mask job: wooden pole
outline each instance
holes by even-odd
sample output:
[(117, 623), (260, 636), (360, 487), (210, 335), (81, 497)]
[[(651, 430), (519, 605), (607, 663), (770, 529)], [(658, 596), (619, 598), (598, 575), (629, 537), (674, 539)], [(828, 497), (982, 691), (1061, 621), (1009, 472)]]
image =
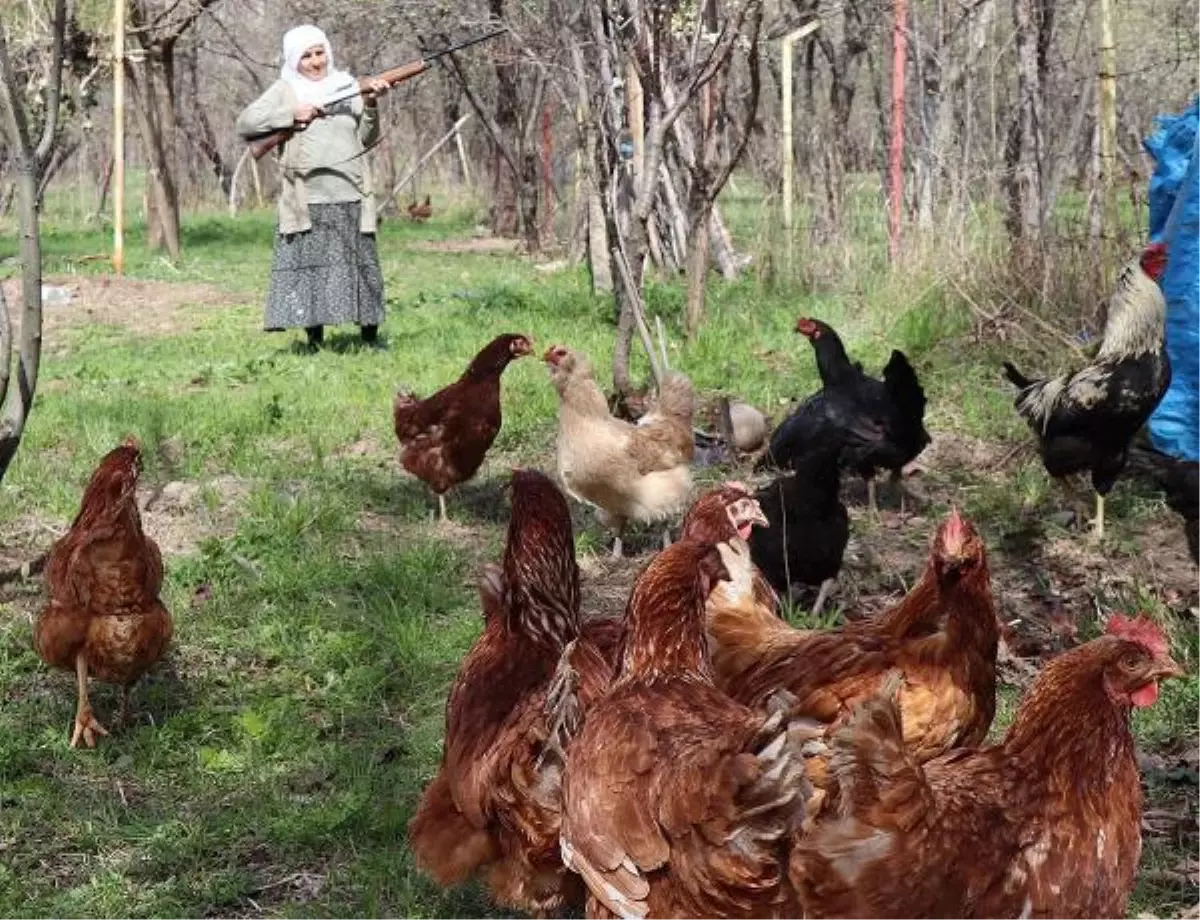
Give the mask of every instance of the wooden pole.
[(891, 126), (889, 142), (889, 259), (894, 264), (899, 257), (903, 195), (903, 167), (906, 47), (905, 35), (907, 6), (906, 0), (894, 0), (893, 55)]
[(119, 275), (123, 274), (124, 264), (124, 193), (125, 189), (124, 160), (124, 56), (125, 0), (115, 0), (114, 11), (113, 98), (113, 250), (112, 261), (115, 272)]
[(794, 152), (793, 135), (793, 64), (795, 43), (816, 31), (820, 25), (820, 20), (814, 20), (784, 36), (781, 42), (782, 58), (782, 152), (783, 174), (783, 220), (787, 241), (787, 261), (790, 269), (792, 254)]
[(1118, 220), (1115, 174), (1116, 166), (1116, 69), (1115, 42), (1112, 18), (1112, 0), (1100, 0), (1098, 8), (1100, 37), (1098, 79), (1100, 175), (1102, 201), (1101, 240), (1101, 272), (1106, 289), (1113, 283), (1113, 248), (1115, 244)]

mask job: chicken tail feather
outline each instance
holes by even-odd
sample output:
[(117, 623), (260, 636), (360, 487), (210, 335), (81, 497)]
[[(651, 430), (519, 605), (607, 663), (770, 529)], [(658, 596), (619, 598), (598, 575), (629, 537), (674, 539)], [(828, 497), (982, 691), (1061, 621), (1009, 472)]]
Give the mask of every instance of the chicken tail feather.
[(454, 804), (449, 783), (444, 774), (439, 774), (425, 791), (417, 811), (408, 828), (410, 844), (418, 866), (442, 886), (451, 886), (463, 882), (473, 875), (483, 866), (499, 858), (496, 840), (485, 831), (470, 824)]
[(1024, 390), (1031, 386), (1035, 382), (1024, 376), (1011, 362), (1005, 361), (1003, 365), (1004, 374), (1011, 383), (1019, 389)]
[(838, 813), (844, 817), (852, 815), (880, 827), (873, 818), (878, 816), (886, 826), (896, 821), (907, 826), (911, 817), (904, 812), (927, 807), (929, 794), (923, 772), (905, 748), (898, 697), (904, 675), (894, 670), (885, 679), (878, 694), (857, 707), (846, 722), (831, 738), (832, 753), (829, 766), (838, 788)]

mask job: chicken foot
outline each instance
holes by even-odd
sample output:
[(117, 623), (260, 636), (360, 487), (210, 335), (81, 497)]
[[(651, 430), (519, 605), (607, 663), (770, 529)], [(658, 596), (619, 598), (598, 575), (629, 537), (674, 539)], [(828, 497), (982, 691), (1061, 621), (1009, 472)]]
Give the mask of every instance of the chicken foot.
[(78, 688), (78, 705), (70, 747), (77, 747), (81, 737), (88, 748), (94, 748), (96, 743), (96, 734), (107, 736), (109, 733), (95, 718), (91, 708), (88, 696), (88, 673), (85, 653), (81, 650), (76, 656), (76, 672)]

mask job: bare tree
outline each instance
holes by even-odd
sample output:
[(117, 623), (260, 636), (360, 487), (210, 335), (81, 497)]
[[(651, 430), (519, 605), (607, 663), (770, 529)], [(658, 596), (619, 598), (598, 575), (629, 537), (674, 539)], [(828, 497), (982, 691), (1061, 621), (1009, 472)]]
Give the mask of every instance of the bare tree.
[(16, 388), (10, 391), (12, 364), (12, 328), (7, 303), (0, 288), (0, 406), (4, 407), (0, 421), (0, 481), (4, 477), (18, 449), (33, 402), (39, 371), (42, 332), (41, 259), (39, 200), (40, 177), (53, 159), (61, 93), (66, 15), (66, 0), (56, 0), (50, 61), (44, 99), (46, 113), (40, 137), (35, 144), (31, 136), (25, 106), (25, 94), (19, 84), (10, 58), (6, 31), (0, 27), (0, 98), (2, 103), (3, 131), (16, 166), (22, 276), (22, 306), (19, 351), (16, 368)]
[[(689, 340), (697, 334), (704, 315), (711, 236), (710, 229), (715, 201), (744, 154), (757, 113), (760, 88), (759, 46), (762, 20), (762, 4), (750, 6), (743, 31), (749, 42), (747, 56), (748, 90), (737, 106), (742, 111), (741, 124), (737, 124), (730, 98), (732, 75), (727, 68), (703, 89), (699, 118), (699, 136), (693, 147), (683, 117), (675, 124), (678, 146), (690, 177), (687, 205), (687, 238), (690, 245), (687, 266), (686, 330)], [(731, 149), (721, 152), (718, 144), (721, 134), (717, 126), (720, 121), (727, 122), (734, 139)], [(710, 34), (716, 35), (717, 13), (715, 0), (708, 0), (705, 27)], [(668, 99), (673, 102), (675, 94), (672, 87)]]
[[(502, 236), (522, 235), (529, 250), (536, 253), (541, 247), (539, 219), (539, 176), (535, 134), (547, 86), (546, 74), (541, 67), (529, 65), (514, 48), (512, 40), (506, 36), (498, 40), (489, 50), (494, 60), (495, 94), (494, 111), (487, 105), (469, 79), (462, 64), (452, 55), (451, 63), (465, 97), (486, 128), (494, 147), (494, 171), (492, 213), (492, 232)], [(502, 21), (505, 13), (504, 0), (489, 0), (489, 12), (493, 21)], [(523, 80), (522, 69), (530, 72)]]
[[(761, 22), (761, 0), (742, 0), (726, 12), (708, 43), (702, 40), (702, 21), (697, 21), (685, 56), (680, 56), (673, 20), (683, 10), (679, 4), (647, 4), (588, 0), (579, 21), (584, 33), (572, 49), (578, 79), (588, 81), (591, 104), (586, 108), (597, 136), (596, 161), (592, 166), (603, 212), (617, 309), (617, 334), (613, 357), (613, 381), (619, 398), (627, 398), (633, 392), (629, 372), (630, 351), (635, 330), (641, 334), (656, 377), (658, 370), (645, 319), (642, 290), (645, 267), (654, 243), (652, 215), (670, 204), (674, 181), (663, 177), (668, 157), (668, 138), (673, 138), (678, 120), (695, 101), (698, 93), (729, 66), (737, 43), (745, 40), (748, 23), (756, 34)], [(631, 143), (624, 101), (618, 93), (626, 65), (632, 69), (631, 115), (643, 115), (644, 133), (639, 168), (631, 174), (624, 164), (622, 147)], [(594, 68), (585, 68), (581, 46), (589, 44)], [(721, 170), (713, 170), (712, 181), (720, 177)]]
[(147, 244), (151, 249), (166, 248), (172, 259), (177, 259), (180, 253), (180, 210), (175, 161), (175, 148), (178, 119), (175, 76), (176, 51), (179, 40), (205, 11), (221, 0), (185, 0), (163, 4), (148, 0), (133, 0), (130, 12), (131, 30), (141, 49), (137, 62), (126, 61), (126, 67), (134, 99), (138, 126), (148, 164), (147, 189)]
[(1018, 89), (1015, 120), (1010, 131), (1006, 154), (1008, 169), (1008, 204), (1007, 223), (1010, 235), (1024, 257), (1034, 247), (1040, 246), (1042, 234), (1042, 187), (1045, 165), (1045, 117), (1043, 76), (1045, 72), (1050, 26), (1046, 19), (1044, 7), (1051, 7), (1053, 0), (1012, 0), (1017, 63)]

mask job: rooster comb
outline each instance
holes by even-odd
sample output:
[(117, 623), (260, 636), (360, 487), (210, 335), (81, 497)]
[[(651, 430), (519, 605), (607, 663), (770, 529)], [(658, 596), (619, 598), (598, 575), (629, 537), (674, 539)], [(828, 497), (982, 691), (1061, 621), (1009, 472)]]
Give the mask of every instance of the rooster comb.
[(935, 546), (953, 553), (959, 553), (965, 551), (969, 539), (976, 535), (973, 527), (968, 520), (961, 515), (957, 506), (952, 504), (949, 515), (937, 530), (935, 538)]
[(1109, 618), (1106, 629), (1108, 634), (1140, 645), (1154, 657), (1162, 657), (1168, 653), (1169, 642), (1161, 627), (1145, 614), (1130, 618), (1118, 613)]

